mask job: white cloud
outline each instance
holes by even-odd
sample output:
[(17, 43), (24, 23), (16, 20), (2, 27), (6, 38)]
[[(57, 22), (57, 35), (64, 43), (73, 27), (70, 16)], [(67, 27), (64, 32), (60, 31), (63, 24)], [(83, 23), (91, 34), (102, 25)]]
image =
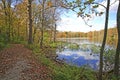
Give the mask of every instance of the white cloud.
[[(74, 12), (70, 11), (70, 12), (63, 14), (62, 13), (61, 20), (57, 25), (57, 30), (62, 31), (75, 31), (73, 32), (77, 31), (78, 33), (78, 31), (82, 32), (86, 32), (91, 31), (104, 29), (105, 18), (105, 14), (104, 14), (101, 16), (96, 17), (96, 16), (93, 15), (93, 17), (88, 23), (91, 25), (93, 25), (93, 27), (90, 27), (85, 24), (81, 17), (77, 17), (77, 16)], [(109, 27), (114, 27), (116, 23), (116, 16), (115, 16), (117, 11), (118, 3), (119, 1), (117, 0), (115, 3), (115, 0), (111, 0), (111, 4), (112, 4), (110, 7), (110, 13), (109, 17), (110, 15), (109, 20)], [(101, 11), (105, 11), (105, 9), (101, 6), (99, 6), (98, 10)], [(103, 0), (104, 1), (100, 3), (103, 4), (105, 6), (107, 5), (107, 1), (106, 3), (107, 0)]]
[(85, 24), (81, 17), (77, 17), (77, 15), (73, 14), (73, 15), (69, 17), (65, 17), (65, 16), (61, 18), (61, 21), (60, 21), (57, 29), (61, 31), (79, 31), (86, 32), (91, 29), (86, 25)]
[(87, 32), (96, 30), (100, 30), (104, 28), (104, 20), (103, 16), (96, 17), (96, 18), (88, 22), (88, 24), (93, 25), (92, 27), (87, 26), (84, 21), (83, 21), (81, 17), (76, 17), (75, 13), (74, 15), (73, 15), (69, 17), (64, 17), (66, 16), (62, 17), (61, 22), (60, 20), (58, 27), (57, 25), (57, 30), (62, 31), (75, 31), (73, 32), (77, 31), (78, 33), (78, 31), (83, 32)]
[[(118, 3), (119, 5), (119, 0), (111, 0), (110, 5), (110, 11), (116, 11), (117, 9)], [(105, 8), (103, 6), (99, 6), (98, 11), (105, 11)], [(104, 0), (104, 1), (99, 4), (101, 4), (105, 6), (106, 8), (107, 4), (107, 0)]]

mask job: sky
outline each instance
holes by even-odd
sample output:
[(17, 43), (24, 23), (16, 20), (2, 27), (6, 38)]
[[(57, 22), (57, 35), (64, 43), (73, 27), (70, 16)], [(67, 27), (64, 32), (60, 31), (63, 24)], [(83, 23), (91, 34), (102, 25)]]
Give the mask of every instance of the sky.
[[(93, 26), (91, 27), (87, 26), (81, 17), (77, 17), (76, 13), (72, 11), (66, 11), (68, 12), (64, 12), (61, 16), (61, 20), (59, 22), (58, 20), (57, 26), (57, 30), (61, 31), (65, 31), (80, 32), (87, 32), (97, 30), (97, 31), (103, 29), (104, 29), (105, 18), (105, 14), (101, 15), (103, 16), (97, 16), (99, 17), (94, 16), (88, 23)], [(108, 27), (111, 28), (116, 26), (116, 15), (118, 4), (119, 1), (115, 2), (117, 3), (112, 4), (115, 0), (111, 0), (110, 4), (111, 3), (112, 5), (110, 6), (109, 21)], [(98, 10), (100, 11), (104, 11), (106, 10), (102, 7), (99, 7)], [(108, 4), (103, 0), (104, 1), (100, 3), (106, 6)]]

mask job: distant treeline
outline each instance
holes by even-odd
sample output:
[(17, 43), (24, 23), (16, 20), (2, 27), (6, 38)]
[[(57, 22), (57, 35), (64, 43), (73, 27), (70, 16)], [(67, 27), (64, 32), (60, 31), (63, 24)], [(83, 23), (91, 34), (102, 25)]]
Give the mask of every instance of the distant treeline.
[[(86, 33), (84, 32), (70, 32), (72, 31), (66, 32), (58, 32), (57, 34), (57, 38), (72, 38), (75, 37), (73, 38), (78, 37), (76, 38), (81, 37), (86, 37), (90, 39), (91, 41), (102, 42), (103, 38), (104, 30), (99, 30), (101, 31), (91, 31)], [(109, 28), (108, 31), (107, 40), (107, 44), (114, 45), (118, 44), (117, 43), (117, 31), (116, 27), (112, 28)]]

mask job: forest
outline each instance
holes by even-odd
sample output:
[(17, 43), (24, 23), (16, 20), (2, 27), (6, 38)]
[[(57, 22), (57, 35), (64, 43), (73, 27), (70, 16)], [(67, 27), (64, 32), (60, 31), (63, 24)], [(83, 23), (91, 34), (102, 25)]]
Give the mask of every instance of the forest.
[[(0, 80), (119, 80), (120, 78), (120, 21), (120, 1), (116, 0), (112, 3), (109, 3), (114, 0), (0, 0)], [(92, 17), (99, 17), (105, 14), (104, 21), (104, 29), (91, 31), (87, 32), (81, 32), (63, 31), (59, 31), (57, 27), (61, 19), (61, 15), (66, 12), (70, 10), (77, 14), (77, 17), (81, 17), (87, 27), (93, 27), (89, 23)], [(109, 28), (108, 22), (109, 24), (110, 7), (117, 2), (118, 4), (116, 16), (116, 21), (115, 26), (111, 26), (114, 28)], [(98, 9), (100, 6), (104, 8), (105, 11), (99, 11)], [(101, 4), (101, 1), (106, 2), (106, 5)]]
[[(100, 42), (102, 42), (102, 39), (104, 35), (104, 30), (98, 30), (100, 31), (96, 31), (84, 32), (57, 32), (57, 33), (56, 37), (59, 38), (80, 38), (78, 37), (83, 38), (85, 37), (88, 38), (93, 41)], [(118, 37), (117, 34), (118, 36), (117, 29), (116, 27), (112, 28), (109, 28), (108, 31), (107, 38), (106, 42), (107, 40), (106, 44), (113, 45), (117, 46), (117, 41)]]

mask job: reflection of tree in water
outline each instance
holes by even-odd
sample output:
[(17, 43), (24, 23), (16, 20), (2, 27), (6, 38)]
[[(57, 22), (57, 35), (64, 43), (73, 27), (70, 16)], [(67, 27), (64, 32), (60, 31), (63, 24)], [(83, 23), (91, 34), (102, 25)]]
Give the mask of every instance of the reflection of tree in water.
[[(100, 69), (99, 68), (99, 59), (100, 45), (101, 45), (100, 43), (90, 42), (89, 40), (81, 39), (70, 38), (70, 43), (63, 44), (61, 48), (60, 46), (57, 52), (58, 56), (57, 58), (63, 60), (64, 58), (64, 62), (65, 62), (71, 65), (83, 66), (85, 65), (90, 68), (90, 67), (96, 70)], [(107, 46), (105, 48), (104, 63), (104, 71), (107, 71), (112, 69), (113, 67), (113, 60), (114, 54), (112, 53), (116, 53), (113, 51), (115, 51), (113, 47)], [(76, 47), (78, 46), (79, 46), (77, 50)], [(81, 43), (83, 44), (80, 44)]]

